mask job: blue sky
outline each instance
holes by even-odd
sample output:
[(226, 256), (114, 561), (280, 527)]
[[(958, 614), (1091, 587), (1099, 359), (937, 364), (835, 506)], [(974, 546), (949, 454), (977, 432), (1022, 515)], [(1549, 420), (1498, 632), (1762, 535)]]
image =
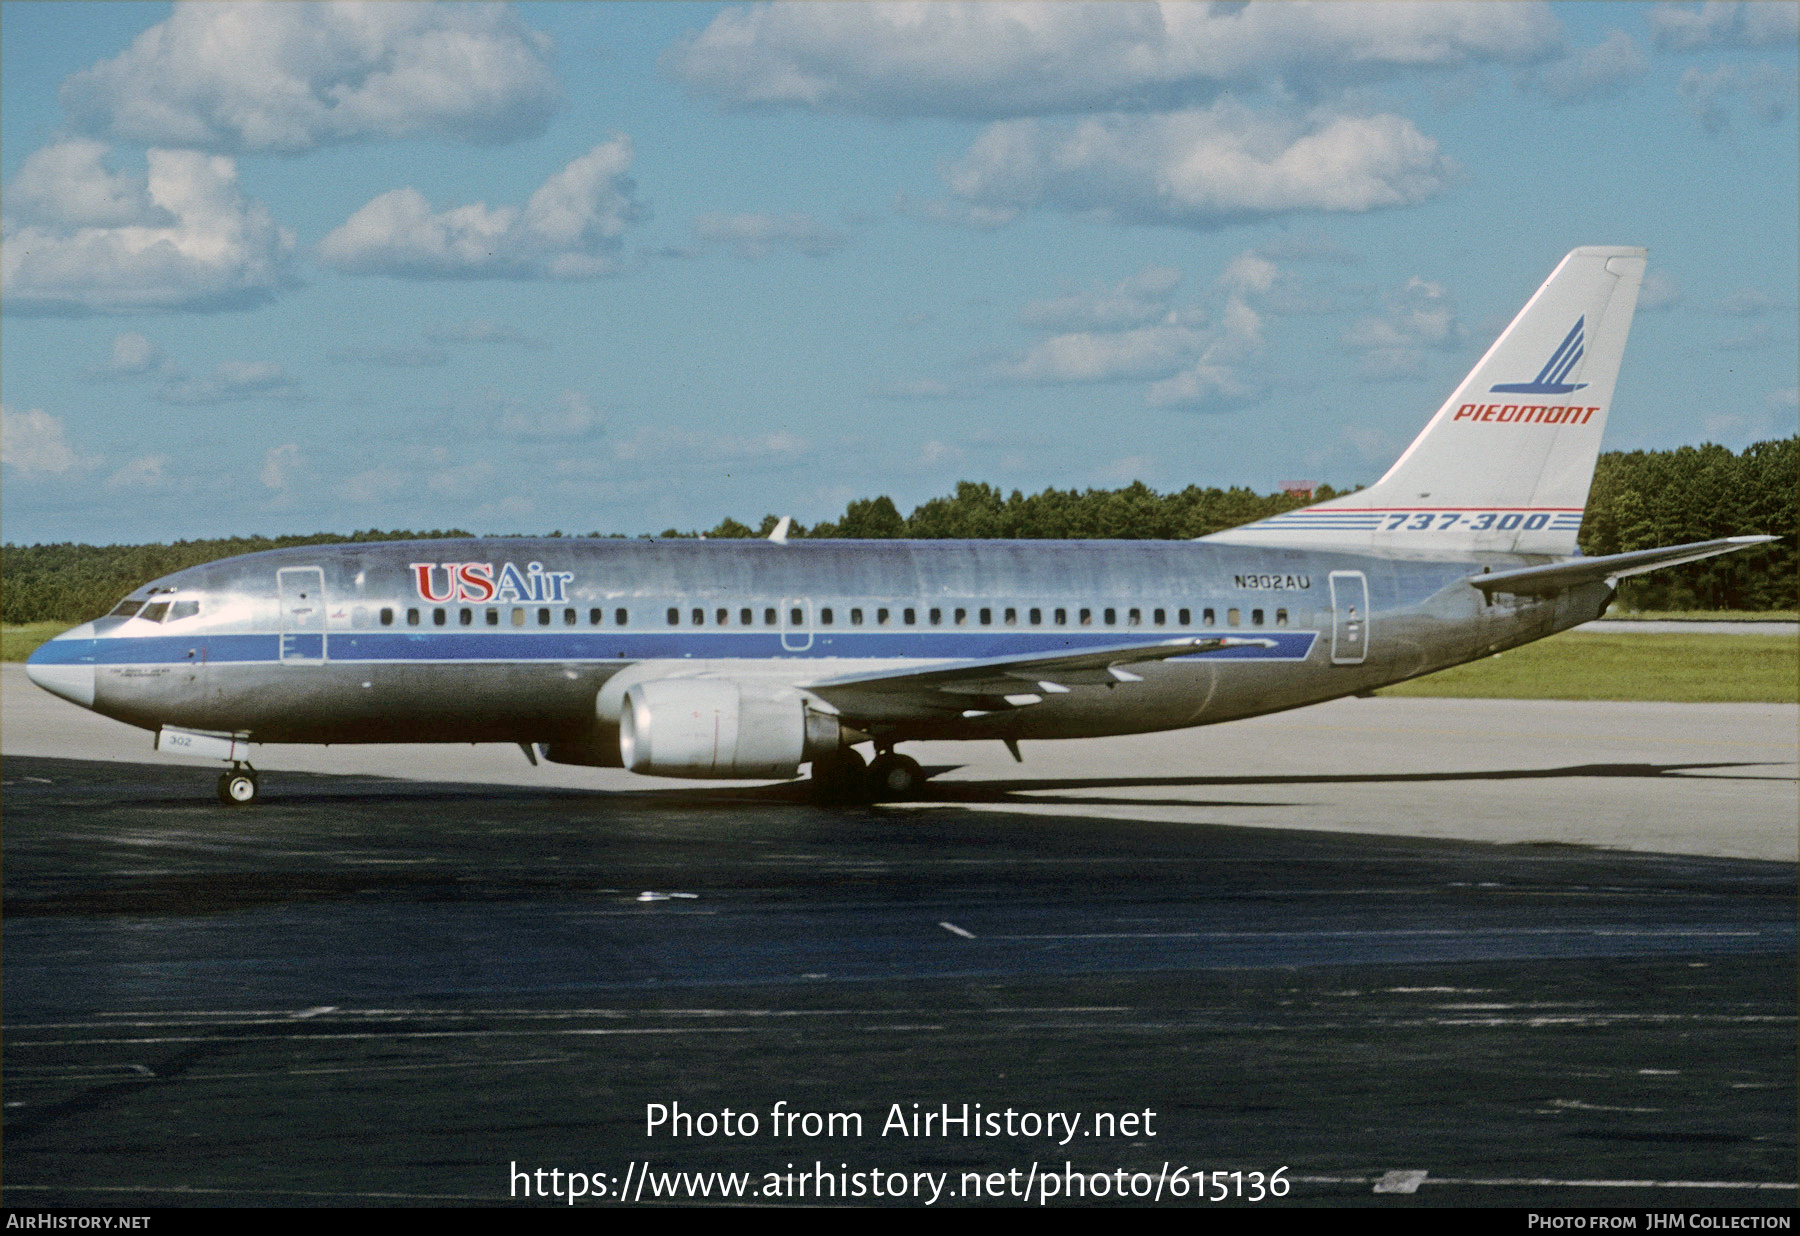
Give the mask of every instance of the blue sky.
[(1565, 251), (1580, 244), (1647, 244), (1651, 270), (1606, 436), (1610, 449), (1749, 442), (1795, 433), (1800, 206), (1796, 98), (1798, 4), (688, 5), (197, 5), (0, 3), (0, 176), (4, 183), (1, 530), (8, 541), (129, 541), (379, 527), (639, 533), (789, 512), (804, 522), (837, 516), (848, 499), (887, 493), (905, 510), (967, 478), (1010, 488), (1365, 483), (1379, 476)]

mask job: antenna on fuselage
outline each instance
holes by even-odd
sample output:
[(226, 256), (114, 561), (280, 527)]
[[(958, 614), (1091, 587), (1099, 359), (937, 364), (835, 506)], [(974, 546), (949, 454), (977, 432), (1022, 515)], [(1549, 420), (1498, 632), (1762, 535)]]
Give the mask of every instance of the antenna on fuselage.
[(793, 521), (791, 516), (782, 516), (775, 527), (770, 533), (767, 539), (778, 544), (785, 544), (788, 539), (789, 530)]

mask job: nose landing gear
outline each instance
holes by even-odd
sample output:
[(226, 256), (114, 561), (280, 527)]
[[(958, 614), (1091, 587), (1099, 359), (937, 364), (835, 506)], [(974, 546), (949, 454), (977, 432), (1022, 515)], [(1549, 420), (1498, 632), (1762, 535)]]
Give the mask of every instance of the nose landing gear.
[(259, 779), (256, 771), (247, 764), (237, 765), (221, 775), (217, 783), (217, 793), (221, 802), (230, 806), (245, 806), (256, 801), (260, 793)]

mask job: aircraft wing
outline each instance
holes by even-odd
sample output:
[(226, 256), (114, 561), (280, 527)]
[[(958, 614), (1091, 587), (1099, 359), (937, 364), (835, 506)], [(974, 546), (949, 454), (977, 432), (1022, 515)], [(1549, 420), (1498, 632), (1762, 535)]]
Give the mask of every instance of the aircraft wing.
[(1273, 639), (1208, 635), (1022, 656), (961, 660), (937, 664), (929, 668), (850, 675), (807, 683), (803, 689), (848, 714), (861, 718), (882, 719), (932, 714), (970, 714), (1024, 707), (1041, 702), (1046, 695), (1065, 694), (1074, 686), (1095, 685), (1115, 686), (1142, 680), (1123, 666), (1248, 646), (1275, 647)]
[(1467, 582), (1488, 594), (1501, 593), (1549, 596), (1581, 585), (1614, 580), (1660, 568), (1685, 563), (1779, 539), (1774, 536), (1761, 535), (1732, 537), (1703, 542), (1589, 558), (1578, 558), (1554, 564), (1470, 576)]

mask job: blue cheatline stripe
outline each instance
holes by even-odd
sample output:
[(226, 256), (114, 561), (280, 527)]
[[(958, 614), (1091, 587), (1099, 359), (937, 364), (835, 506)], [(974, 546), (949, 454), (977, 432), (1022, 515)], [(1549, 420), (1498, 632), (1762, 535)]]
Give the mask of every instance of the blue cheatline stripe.
[[(811, 648), (798, 652), (782, 648), (780, 632), (570, 630), (533, 633), (439, 632), (342, 632), (329, 635), (325, 658), (332, 663), (360, 663), (636, 661), (654, 659), (808, 660), (838, 658), (957, 660), (1045, 654), (1119, 645), (1130, 641), (1210, 635), (1275, 640), (1275, 648), (1230, 648), (1203, 655), (1220, 660), (1303, 660), (1319, 635), (1315, 631), (1246, 627), (1202, 632), (1138, 627), (1101, 628), (1081, 632), (934, 630), (912, 633), (814, 630)], [(155, 665), (277, 663), (283, 636), (275, 635), (195, 635), (181, 637), (58, 638), (40, 646), (30, 659), (40, 664)], [(1236, 602), (1244, 608), (1263, 600), (1259, 597)], [(1265, 609), (1277, 603), (1272, 594)]]

